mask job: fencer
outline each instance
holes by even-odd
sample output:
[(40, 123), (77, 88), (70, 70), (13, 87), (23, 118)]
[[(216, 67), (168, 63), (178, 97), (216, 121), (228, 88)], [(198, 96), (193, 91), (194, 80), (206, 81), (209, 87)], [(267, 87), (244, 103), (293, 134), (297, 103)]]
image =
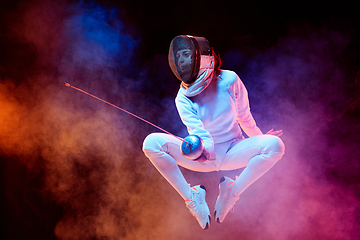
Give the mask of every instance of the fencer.
[[(221, 69), (221, 59), (213, 50), (207, 38), (184, 35), (179, 35), (171, 41), (168, 58), (170, 66), (175, 76), (181, 81), (180, 88), (175, 99), (175, 103), (180, 117), (190, 134), (199, 136), (203, 140), (204, 148), (203, 153), (197, 160), (190, 160), (183, 156), (180, 150), (182, 141), (166, 133), (153, 133), (146, 137), (143, 144), (143, 150), (146, 156), (165, 179), (169, 182), (185, 201), (187, 207), (203, 229), (208, 229), (211, 219), (210, 210), (205, 198), (206, 190), (204, 185), (190, 186), (180, 170), (179, 166), (198, 172), (208, 172), (245, 168), (235, 180), (225, 176), (220, 179), (219, 188), (219, 194), (214, 209), (214, 216), (217, 222), (221, 223), (245, 190), (271, 168), (283, 155), (285, 151), (284, 143), (279, 137), (283, 132), (270, 130), (265, 134), (258, 128), (250, 110), (247, 90), (239, 77), (235, 72)], [(241, 129), (245, 132), (248, 137), (243, 136)]]

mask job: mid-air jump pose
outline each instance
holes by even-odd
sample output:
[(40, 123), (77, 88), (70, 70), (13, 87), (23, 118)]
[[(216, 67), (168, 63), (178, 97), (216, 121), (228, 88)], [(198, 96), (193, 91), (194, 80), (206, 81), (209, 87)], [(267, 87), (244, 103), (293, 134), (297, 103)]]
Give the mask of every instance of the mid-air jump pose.
[[(185, 35), (179, 35), (172, 40), (169, 51), (169, 64), (174, 74), (181, 82), (180, 88), (176, 97), (175, 101), (178, 112), (190, 135), (196, 135), (203, 140), (204, 149), (201, 156), (194, 160), (186, 158), (181, 152), (180, 148), (182, 141), (171, 135), (163, 133), (152, 133), (144, 140), (143, 149), (145, 154), (160, 173), (175, 189), (185, 201), (187, 207), (203, 229), (207, 229), (210, 225), (210, 210), (205, 200), (206, 190), (204, 186), (200, 185), (191, 187), (185, 179), (178, 165), (191, 170), (201, 172), (206, 172), (237, 169), (245, 167), (239, 176), (234, 180), (225, 176), (220, 179), (219, 193), (214, 210), (214, 215), (217, 222), (222, 222), (227, 214), (231, 210), (243, 191), (270, 169), (283, 156), (285, 148), (280, 136), (283, 132), (271, 130), (264, 135), (258, 127), (250, 111), (247, 91), (243, 83), (235, 72), (220, 69), (221, 61), (219, 56), (215, 54), (209, 43), (205, 38)], [(241, 128), (250, 137), (246, 138), (242, 135)]]

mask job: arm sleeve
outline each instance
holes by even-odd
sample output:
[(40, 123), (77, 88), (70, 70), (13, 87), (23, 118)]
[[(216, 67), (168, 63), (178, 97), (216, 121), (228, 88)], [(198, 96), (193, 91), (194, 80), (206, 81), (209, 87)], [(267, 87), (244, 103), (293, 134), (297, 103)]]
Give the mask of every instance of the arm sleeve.
[(235, 96), (237, 107), (237, 120), (239, 124), (246, 134), (250, 137), (263, 134), (259, 128), (258, 128), (254, 119), (250, 111), (249, 101), (248, 97), (248, 93), (243, 83), (238, 76), (236, 81), (235, 88)]
[(207, 130), (205, 130), (203, 123), (200, 118), (199, 118), (196, 110), (193, 106), (193, 104), (190, 99), (189, 99), (184, 96), (182, 97), (177, 97), (175, 101), (178, 112), (182, 121), (187, 128), (189, 134), (197, 135), (198, 136), (203, 140), (204, 144), (204, 148), (212, 155), (211, 153), (213, 153), (214, 149), (214, 145), (213, 140), (210, 134)]

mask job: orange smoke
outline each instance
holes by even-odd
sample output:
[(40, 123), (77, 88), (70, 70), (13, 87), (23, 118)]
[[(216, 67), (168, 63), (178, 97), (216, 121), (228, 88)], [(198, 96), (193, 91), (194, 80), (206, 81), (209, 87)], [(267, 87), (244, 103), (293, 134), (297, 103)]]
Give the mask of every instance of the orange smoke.
[[(11, 155), (15, 153), (23, 157), (31, 157), (36, 147), (39, 143), (35, 135), (36, 130), (34, 129), (38, 126), (29, 127), (28, 123), (29, 119), (31, 119), (31, 113), (29, 109), (31, 102), (21, 103), (27, 100), (23, 98), (26, 93), (26, 89), (22, 87), (18, 87), (10, 81), (6, 81), (0, 84), (0, 104), (1, 108), (0, 115), (0, 135), (2, 136), (0, 139), (0, 149), (7, 155)], [(31, 166), (31, 161), (28, 161), (27, 164)]]

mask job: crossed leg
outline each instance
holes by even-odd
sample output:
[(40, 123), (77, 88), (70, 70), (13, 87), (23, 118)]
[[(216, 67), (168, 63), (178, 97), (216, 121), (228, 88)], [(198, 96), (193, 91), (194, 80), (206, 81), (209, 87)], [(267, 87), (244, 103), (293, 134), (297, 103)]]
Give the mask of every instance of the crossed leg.
[(149, 158), (152, 163), (162, 175), (175, 189), (182, 197), (185, 200), (191, 198), (190, 193), (191, 189), (180, 170), (178, 165), (194, 171), (203, 172), (208, 172), (215, 171), (216, 169), (215, 165), (210, 162), (206, 163), (202, 163), (185, 158), (181, 153), (180, 148), (182, 141), (170, 135), (162, 133), (153, 133), (148, 135), (144, 141), (143, 148), (145, 155)]
[[(285, 150), (284, 144), (280, 138), (272, 135), (259, 135), (253, 137), (233, 142), (230, 146), (220, 166), (220, 170), (230, 170), (239, 169), (245, 167), (243, 171), (235, 181), (233, 195), (239, 195), (248, 187), (270, 169), (282, 156)], [(157, 169), (162, 175), (178, 192), (185, 200), (190, 198), (190, 187), (179, 169), (178, 165), (194, 171), (203, 172), (209, 172), (219, 170), (213, 162), (202, 163), (185, 158), (181, 153), (180, 149), (181, 141), (170, 135), (162, 133), (151, 133), (145, 140), (143, 146), (143, 151)]]
[(280, 138), (272, 135), (257, 135), (249, 138), (234, 142), (230, 147), (224, 158), (220, 167), (220, 170), (232, 170), (246, 167), (235, 181), (233, 188), (233, 195), (238, 196), (248, 187), (270, 169), (283, 155), (285, 151), (285, 146)]
[[(220, 168), (215, 164), (215, 161), (206, 161), (203, 163), (187, 159), (180, 152), (181, 141), (171, 135), (160, 133), (153, 133), (146, 138), (143, 145), (143, 151), (157, 169), (162, 175), (174, 188), (183, 198), (191, 212), (195, 216), (202, 228), (207, 229), (210, 223), (208, 217), (209, 213), (209, 209), (205, 201), (204, 189), (198, 188), (191, 188), (185, 179), (179, 168), (179, 165), (191, 170), (201, 172), (209, 172), (219, 170), (232, 170), (246, 167), (235, 181), (223, 178), (219, 186), (223, 185), (215, 206), (215, 217), (218, 222), (222, 222), (229, 211), (237, 200), (239, 195), (254, 182), (270, 169), (283, 155), (285, 148), (283, 143), (280, 138), (270, 135), (260, 135), (249, 138), (223, 144), (215, 145), (215, 151), (222, 158), (224, 150), (228, 149), (221, 163)], [(195, 192), (199, 195), (200, 203), (203, 207), (193, 206), (189, 203), (189, 199), (193, 199)]]

